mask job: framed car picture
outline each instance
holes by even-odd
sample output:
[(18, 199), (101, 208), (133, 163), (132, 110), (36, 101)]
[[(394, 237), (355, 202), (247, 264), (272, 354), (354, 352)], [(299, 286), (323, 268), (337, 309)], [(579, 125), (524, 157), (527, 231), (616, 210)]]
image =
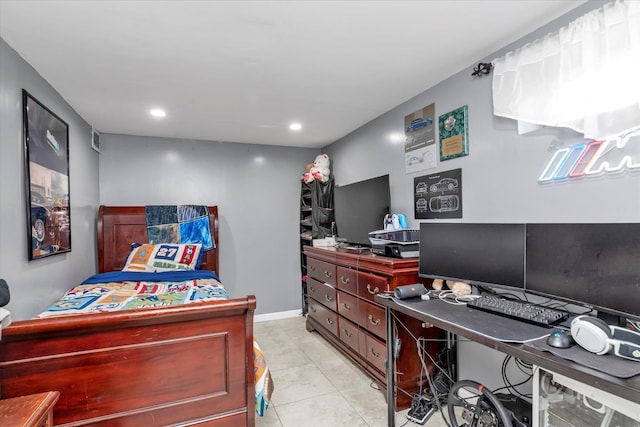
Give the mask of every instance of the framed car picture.
[(70, 193), (69, 182), (68, 124), (23, 89), (23, 113), (27, 211), (28, 260), (32, 260), (71, 251), (71, 244)]
[(414, 178), (414, 197), (415, 219), (429, 219), (462, 218), (462, 170), (460, 168)]

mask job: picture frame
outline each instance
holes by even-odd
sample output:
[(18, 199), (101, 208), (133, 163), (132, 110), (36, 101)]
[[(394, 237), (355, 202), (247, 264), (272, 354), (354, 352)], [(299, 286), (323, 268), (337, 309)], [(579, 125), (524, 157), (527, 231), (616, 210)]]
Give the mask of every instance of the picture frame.
[(25, 90), (23, 88), (23, 120), (27, 221), (28, 257), (29, 261), (71, 251), (71, 226), (69, 172), (69, 125)]
[(445, 161), (455, 158), (469, 155), (468, 126), (468, 106), (464, 105), (439, 117), (440, 153), (440, 161)]
[(449, 170), (414, 178), (414, 215), (415, 219), (442, 219), (463, 218), (462, 179), (462, 168)]
[(91, 146), (96, 152), (100, 153), (100, 134), (96, 129), (92, 127), (91, 134)]

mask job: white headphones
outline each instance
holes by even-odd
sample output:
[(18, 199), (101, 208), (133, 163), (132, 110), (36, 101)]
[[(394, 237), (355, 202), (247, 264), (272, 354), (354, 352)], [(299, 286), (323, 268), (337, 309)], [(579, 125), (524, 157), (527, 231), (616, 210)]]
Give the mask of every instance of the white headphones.
[(640, 333), (632, 331), (628, 329), (616, 326), (611, 326), (601, 319), (587, 315), (583, 315), (575, 318), (571, 323), (571, 334), (575, 341), (586, 350), (599, 355), (604, 355), (613, 349), (615, 355), (629, 360), (640, 361)]

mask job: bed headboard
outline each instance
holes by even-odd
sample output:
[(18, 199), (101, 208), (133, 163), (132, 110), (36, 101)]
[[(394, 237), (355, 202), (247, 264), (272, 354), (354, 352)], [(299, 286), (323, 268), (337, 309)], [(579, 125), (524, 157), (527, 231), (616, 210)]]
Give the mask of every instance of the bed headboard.
[[(98, 212), (97, 226), (98, 237), (98, 267), (100, 273), (121, 270), (131, 249), (131, 244), (136, 242), (143, 243), (147, 242), (145, 206), (108, 206), (100, 205)], [(200, 269), (214, 271), (219, 277), (218, 260), (218, 206), (208, 206), (211, 234), (216, 247), (205, 252), (205, 257)]]

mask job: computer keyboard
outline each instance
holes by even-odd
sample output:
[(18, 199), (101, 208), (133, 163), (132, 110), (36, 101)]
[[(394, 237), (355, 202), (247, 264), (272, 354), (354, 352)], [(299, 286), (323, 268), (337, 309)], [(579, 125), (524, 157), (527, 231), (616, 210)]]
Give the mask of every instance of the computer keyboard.
[(500, 297), (483, 295), (466, 303), (467, 307), (495, 314), (501, 316), (511, 318), (532, 324), (549, 328), (565, 320), (569, 317), (569, 313), (565, 311), (542, 306), (527, 302), (508, 299)]

